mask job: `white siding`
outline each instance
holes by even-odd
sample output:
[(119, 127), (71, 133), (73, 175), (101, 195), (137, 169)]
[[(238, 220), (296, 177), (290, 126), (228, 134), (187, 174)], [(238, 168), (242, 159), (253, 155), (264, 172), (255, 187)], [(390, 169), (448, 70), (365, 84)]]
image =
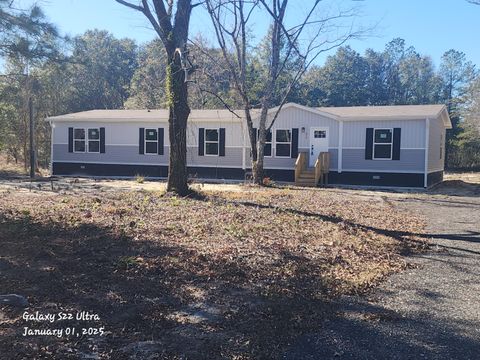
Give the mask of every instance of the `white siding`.
[(112, 145), (106, 145), (106, 153), (68, 153), (68, 144), (53, 144), (53, 161), (69, 162), (106, 163), (115, 164), (168, 165), (169, 153), (169, 149), (164, 147), (164, 155), (150, 154), (147, 155), (139, 154), (139, 150), (138, 145), (134, 146)]
[(229, 123), (215, 122), (211, 122), (191, 123), (188, 124), (187, 133), (187, 146), (196, 147), (198, 146), (199, 128), (205, 128), (214, 129), (225, 128), (225, 144), (226, 148), (231, 147), (242, 147), (244, 138), (244, 131), (241, 123)]
[[(428, 159), (428, 171), (431, 172), (439, 171), (444, 169), (445, 147), (445, 128), (441, 119), (431, 119), (430, 122), (429, 140)], [(441, 142), (443, 142), (443, 146), (441, 146)]]
[(83, 128), (95, 128), (103, 127), (106, 129), (105, 134), (105, 145), (134, 145), (138, 147), (139, 141), (139, 128), (164, 128), (165, 134), (165, 144), (168, 145), (168, 123), (162, 122), (155, 123), (153, 122), (147, 122), (143, 123), (139, 122), (132, 123), (118, 122), (119, 123), (111, 122), (55, 122), (54, 141), (55, 144), (68, 144), (68, 127)]
[(400, 160), (365, 160), (365, 153), (364, 149), (343, 149), (343, 171), (375, 172), (407, 172), (424, 173), (424, 154), (425, 150), (419, 149), (410, 149), (401, 150), (400, 155)]
[(394, 121), (388, 120), (390, 121), (344, 121), (344, 127), (343, 148), (365, 148), (366, 132), (366, 128), (401, 128), (401, 149), (421, 149), (425, 148), (425, 120), (400, 120)]
[[(131, 164), (155, 164), (168, 165), (169, 147), (168, 124), (164, 119), (157, 122), (120, 122), (110, 121), (88, 122), (58, 121), (54, 123), (52, 154), (52, 161), (73, 162), (85, 162)], [(343, 171), (361, 171), (424, 172), (425, 120), (391, 120), (359, 121), (344, 121), (343, 134)], [(244, 122), (214, 120), (210, 121), (189, 122), (187, 132), (187, 161), (189, 166), (202, 166), (242, 168), (245, 160), (245, 168), (251, 167), (249, 143)], [(309, 152), (310, 142), (310, 128), (315, 127), (329, 127), (329, 150), (331, 154), (331, 170), (336, 170), (338, 165), (339, 125), (337, 121), (304, 109), (288, 107), (280, 113), (273, 127), (273, 138), (272, 151), (275, 156), (275, 130), (299, 128), (299, 151)], [(364, 160), (366, 128), (398, 128), (402, 128), (401, 139), (401, 160)], [(68, 127), (105, 127), (106, 154), (81, 154), (68, 152)], [(198, 136), (199, 128), (226, 128), (225, 157), (215, 156), (198, 156)], [(164, 139), (165, 155), (142, 155), (138, 153), (138, 130), (138, 128), (157, 128), (162, 126), (165, 130)], [(432, 128), (430, 132), (429, 169), (433, 171), (443, 168), (443, 159), (439, 160), (440, 142), (440, 133), (445, 139), (445, 130), (440, 119), (431, 120)], [(265, 167), (273, 169), (294, 169), (295, 158), (278, 158), (274, 156), (265, 158)]]
[[(284, 129), (299, 128), (299, 149), (308, 149), (310, 146), (310, 127), (328, 127), (330, 132), (329, 137), (329, 147), (334, 148), (338, 147), (338, 130), (339, 126), (337, 121), (305, 110), (291, 107), (281, 111), (272, 129)], [(302, 127), (305, 127), (305, 132), (302, 132)]]

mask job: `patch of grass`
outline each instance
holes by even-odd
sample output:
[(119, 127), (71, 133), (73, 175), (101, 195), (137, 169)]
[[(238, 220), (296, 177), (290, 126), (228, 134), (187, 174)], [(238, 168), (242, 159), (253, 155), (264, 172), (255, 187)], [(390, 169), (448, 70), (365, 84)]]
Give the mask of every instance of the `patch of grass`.
[(117, 267), (125, 269), (129, 269), (130, 268), (140, 264), (141, 262), (141, 260), (137, 257), (129, 256), (125, 256), (119, 258), (116, 264)]
[(140, 184), (143, 184), (145, 180), (145, 177), (142, 175), (137, 174), (135, 177), (135, 181)]

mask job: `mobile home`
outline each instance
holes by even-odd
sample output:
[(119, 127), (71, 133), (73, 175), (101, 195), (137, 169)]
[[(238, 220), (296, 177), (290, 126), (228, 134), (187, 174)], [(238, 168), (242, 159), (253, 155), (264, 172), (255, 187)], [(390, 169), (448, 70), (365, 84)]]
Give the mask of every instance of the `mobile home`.
[[(295, 164), (300, 154), (304, 153), (308, 167), (313, 167), (320, 152), (329, 152), (329, 183), (342, 184), (384, 186), (428, 187), (443, 180), (446, 130), (452, 127), (445, 105), (340, 107), (316, 108), (289, 103), (283, 107), (268, 134), (265, 149), (265, 167), (267, 176), (275, 180), (291, 182), (295, 181)], [(129, 177), (140, 175), (156, 178), (167, 177), (169, 156), (168, 110), (93, 110), (47, 118), (52, 128), (51, 169), (53, 175), (70, 176)], [(187, 131), (187, 164), (190, 176), (205, 179), (242, 180), (251, 169), (251, 162), (248, 133), (241, 111), (233, 113), (227, 110), (191, 110)], [(270, 109), (269, 118), (273, 117), (276, 109)], [(254, 118), (260, 114), (254, 111)]]

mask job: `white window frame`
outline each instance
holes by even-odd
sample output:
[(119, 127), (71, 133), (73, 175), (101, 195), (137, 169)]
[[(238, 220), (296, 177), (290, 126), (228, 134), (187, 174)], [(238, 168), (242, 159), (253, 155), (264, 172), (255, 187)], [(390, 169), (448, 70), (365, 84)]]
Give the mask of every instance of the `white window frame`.
[[(101, 139), (100, 132), (100, 128), (87, 128), (86, 130), (85, 128), (86, 134), (86, 144), (87, 142), (86, 152), (91, 153), (100, 153), (100, 145)], [(91, 141), (98, 141), (98, 151), (90, 151), (90, 146), (89, 142)], [(98, 134), (98, 139), (92, 139), (90, 140), (89, 136), (89, 130), (97, 130)]]
[[(214, 156), (218, 157), (220, 152), (220, 128), (204, 128), (204, 156)], [(207, 138), (206, 134), (207, 130), (213, 130), (217, 131), (217, 141), (213, 141), (209, 140), (207, 142)], [(217, 145), (217, 154), (207, 154), (207, 143), (212, 143), (212, 144), (216, 143)]]
[[(100, 153), (100, 141), (101, 143), (100, 134), (100, 128), (94, 128), (96, 127), (89, 128), (85, 128), (75, 127), (77, 128), (73, 128), (73, 152), (76, 153)], [(98, 141), (99, 145), (99, 150), (97, 151), (90, 151), (89, 146), (89, 141)], [(97, 130), (99, 135), (99, 138), (90, 140), (89, 135), (89, 130)], [(84, 151), (77, 151), (75, 145), (76, 140), (77, 141), (83, 141), (84, 143)], [(85, 135), (84, 139), (76, 138), (75, 135), (75, 130), (83, 130)]]
[[(87, 145), (88, 147), (87, 141), (88, 133), (87, 135), (87, 130), (84, 128), (73, 128), (73, 152), (76, 153), (87, 153)], [(84, 151), (77, 151), (75, 145), (76, 141), (83, 141), (84, 143)], [(84, 137), (83, 139), (77, 138), (75, 136), (76, 130), (83, 130), (84, 132)]]
[[(274, 135), (274, 131), (275, 130), (271, 129), (270, 130), (272, 134), (271, 140), (270, 142), (266, 141), (264, 145), (270, 144), (271, 146), (271, 150), (270, 155), (265, 155), (264, 153), (264, 157), (271, 158), (273, 157), (273, 151), (274, 147), (273, 145)], [(259, 129), (257, 129), (257, 142), (259, 138)], [(268, 132), (266, 128), (266, 135), (268, 135)]]
[[(287, 129), (279, 128), (274, 130), (276, 131), (273, 133), (272, 134), (272, 142), (273, 140), (273, 136), (275, 133), (275, 157), (278, 158), (291, 158), (292, 146), (292, 129)], [(276, 135), (277, 131), (289, 131), (290, 133), (290, 142), (277, 142), (277, 138)], [(287, 156), (278, 156), (277, 153), (277, 145), (278, 143), (283, 145), (285, 144), (289, 144), (289, 155)]]
[[(144, 131), (144, 155), (158, 155), (158, 142), (159, 136), (158, 129), (154, 128), (145, 128)], [(150, 143), (155, 142), (157, 145), (157, 151), (153, 153), (151, 152), (147, 152), (147, 142)], [(147, 140), (147, 132), (152, 130), (156, 132), (157, 138), (157, 140)]]
[[(393, 128), (374, 128), (373, 135), (372, 155), (372, 159), (375, 160), (392, 160), (393, 156)], [(390, 143), (376, 143), (375, 141), (376, 137), (375, 135), (377, 130), (389, 130), (391, 133), (391, 139)], [(390, 157), (388, 158), (376, 158), (375, 155), (375, 145), (390, 145)]]

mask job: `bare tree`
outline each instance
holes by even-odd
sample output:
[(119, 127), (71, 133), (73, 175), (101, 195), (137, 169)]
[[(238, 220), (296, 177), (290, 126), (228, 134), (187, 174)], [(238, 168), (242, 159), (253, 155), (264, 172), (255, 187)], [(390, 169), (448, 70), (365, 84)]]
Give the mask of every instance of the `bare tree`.
[(188, 101), (188, 73), (194, 69), (189, 63), (187, 44), (190, 19), (193, 8), (199, 4), (192, 4), (192, 0), (139, 0), (135, 1), (121, 0), (114, 0), (121, 4), (142, 13), (149, 21), (160, 38), (165, 48), (167, 56), (166, 81), (165, 80), (167, 104), (169, 108), (169, 130), (170, 152), (168, 181), (167, 190), (182, 195), (188, 194), (186, 152), (186, 132), (187, 122), (190, 112)]
[[(310, 66), (321, 53), (342, 45), (348, 40), (364, 34), (363, 30), (354, 30), (353, 19), (356, 15), (356, 9), (340, 10), (332, 15), (320, 16), (319, 11), (320, 0), (313, 0), (302, 4), (305, 15), (293, 23), (287, 16), (291, 4), (299, 6), (297, 2), (285, 0), (205, 0), (205, 5), (212, 21), (218, 43), (233, 80), (233, 85), (242, 100), (250, 141), (254, 181), (258, 184), (262, 184), (264, 173), (264, 147), (267, 133), (273, 125), (292, 90)], [(249, 53), (252, 46), (249, 31), (254, 18), (269, 19), (271, 24), (268, 36), (268, 55), (266, 78), (262, 85), (260, 104), (252, 104), (251, 90), (249, 86), (248, 71), (250, 58)], [(285, 86), (278, 87), (282, 74), (291, 63), (295, 65), (288, 70), (293, 74)], [(260, 107), (258, 138), (255, 132), (252, 116), (253, 107)], [(276, 104), (273, 112), (268, 110)], [(275, 104), (274, 99), (281, 99)]]

